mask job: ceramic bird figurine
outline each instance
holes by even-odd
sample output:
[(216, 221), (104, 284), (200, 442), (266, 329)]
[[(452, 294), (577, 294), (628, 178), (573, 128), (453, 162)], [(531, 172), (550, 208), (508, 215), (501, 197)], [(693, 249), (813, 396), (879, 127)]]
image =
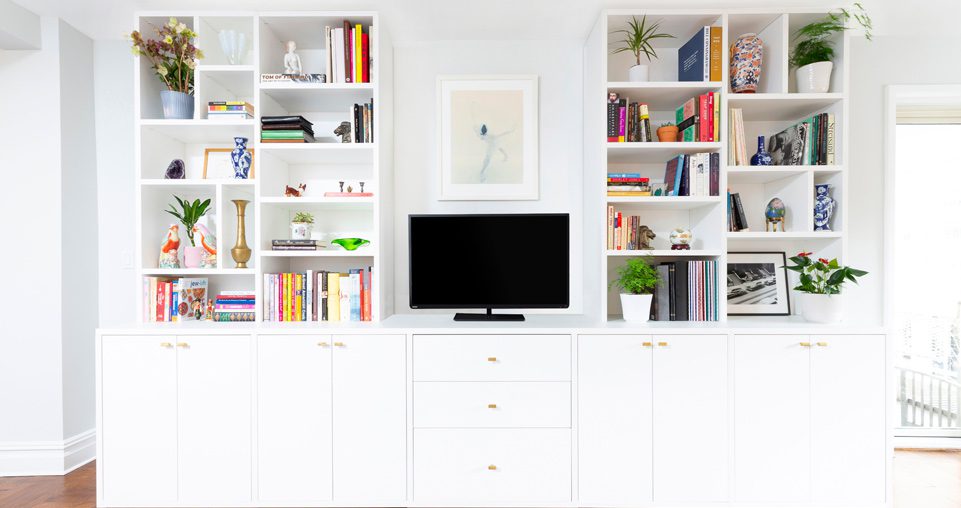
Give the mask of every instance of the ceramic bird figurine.
[(159, 268), (181, 268), (178, 255), (180, 243), (179, 232), (179, 226), (176, 224), (171, 224), (167, 231), (166, 238), (162, 245), (159, 260)]
[(196, 224), (193, 229), (195, 236), (199, 235), (199, 244), (205, 251), (201, 264), (201, 268), (216, 268), (217, 262), (217, 253), (216, 238), (203, 224)]

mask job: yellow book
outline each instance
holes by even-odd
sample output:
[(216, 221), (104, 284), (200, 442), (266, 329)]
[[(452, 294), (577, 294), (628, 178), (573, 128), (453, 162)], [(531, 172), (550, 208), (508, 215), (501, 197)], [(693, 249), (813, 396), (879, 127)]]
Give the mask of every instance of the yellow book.
[(710, 80), (713, 82), (718, 82), (722, 80), (721, 62), (722, 54), (722, 27), (712, 26), (710, 29), (710, 74)]
[(339, 283), (340, 273), (328, 273), (328, 321), (340, 321), (340, 296)]
[(720, 94), (717, 92), (712, 92), (713, 96), (713, 101), (714, 109), (713, 113), (714, 117), (713, 126), (713, 142), (719, 142), (720, 140), (719, 136), (720, 116)]
[(284, 321), (290, 321), (290, 312), (289, 314), (290, 307), (289, 303), (290, 295), (289, 288), (290, 290), (290, 281), (288, 273), (282, 274), (284, 283), (283, 298), (283, 313)]
[(303, 282), (303, 278), (302, 274), (295, 274), (295, 294), (294, 317), (293, 321), (302, 321), (302, 298)]
[(362, 25), (357, 23), (355, 27), (354, 50), (355, 82), (363, 82), (362, 63)]
[(608, 191), (607, 194), (609, 196), (619, 197), (642, 196), (652, 196), (652, 191)]

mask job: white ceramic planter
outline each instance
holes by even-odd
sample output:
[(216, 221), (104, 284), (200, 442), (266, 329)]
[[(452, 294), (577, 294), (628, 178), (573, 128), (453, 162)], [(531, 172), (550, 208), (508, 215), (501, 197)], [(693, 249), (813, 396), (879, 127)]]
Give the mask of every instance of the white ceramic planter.
[(830, 295), (814, 294), (799, 292), (798, 299), (801, 306), (801, 315), (808, 321), (818, 323), (824, 323), (831, 324), (840, 322), (842, 318), (843, 306), (842, 295)]
[(308, 223), (298, 223), (292, 222), (290, 226), (291, 226), (291, 239), (298, 240), (302, 240), (311, 239), (311, 236), (313, 225)]
[(629, 68), (628, 77), (630, 82), (645, 82), (649, 81), (649, 65), (636, 65)]
[(621, 293), (620, 296), (624, 320), (630, 322), (645, 322), (649, 320), (653, 298), (652, 294), (640, 295)]
[(824, 62), (817, 62), (800, 67), (796, 71), (797, 89), (799, 93), (824, 93), (829, 91), (831, 75), (833, 67), (833, 63), (829, 61)]

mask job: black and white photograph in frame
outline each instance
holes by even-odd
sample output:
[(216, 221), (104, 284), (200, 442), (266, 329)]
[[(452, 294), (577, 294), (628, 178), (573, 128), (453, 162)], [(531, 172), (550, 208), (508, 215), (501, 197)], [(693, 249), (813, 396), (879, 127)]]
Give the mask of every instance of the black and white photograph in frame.
[(786, 268), (786, 256), (784, 252), (742, 252), (738, 253), (729, 253), (727, 264), (727, 315), (778, 316), (790, 315), (789, 289)]

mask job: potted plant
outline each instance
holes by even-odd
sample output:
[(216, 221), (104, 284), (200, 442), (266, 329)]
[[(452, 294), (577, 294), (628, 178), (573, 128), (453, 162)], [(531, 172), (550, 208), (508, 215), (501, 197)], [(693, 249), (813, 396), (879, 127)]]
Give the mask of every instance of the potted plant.
[(788, 259), (795, 264), (786, 268), (800, 274), (799, 284), (793, 289), (800, 292), (801, 312), (806, 320), (819, 323), (836, 323), (841, 320), (843, 311), (840, 298), (842, 286), (847, 282), (857, 283), (857, 278), (866, 275), (866, 271), (839, 265), (837, 258), (829, 260), (823, 258), (811, 259), (812, 252), (802, 252)]
[(847, 23), (853, 19), (863, 28), (866, 40), (871, 40), (872, 21), (860, 3), (855, 3), (852, 11), (842, 8), (830, 13), (824, 18), (808, 24), (798, 29), (794, 36), (797, 42), (789, 61), (790, 65), (796, 69), (797, 89), (799, 93), (822, 93), (829, 91), (834, 54), (833, 41), (829, 40), (834, 35), (848, 29)]
[(314, 222), (314, 218), (312, 214), (308, 212), (296, 212), (291, 221), (291, 238), (297, 240), (301, 240), (310, 239)]
[(156, 30), (159, 40), (144, 39), (139, 31), (131, 31), (130, 38), (133, 44), (132, 51), (135, 56), (147, 58), (158, 77), (167, 89), (160, 91), (164, 117), (168, 119), (192, 119), (194, 114), (194, 104), (193, 91), (196, 60), (203, 58), (203, 53), (193, 44), (197, 34), (175, 18), (170, 18), (169, 22)]
[(610, 284), (621, 289), (620, 297), (624, 321), (635, 322), (644, 322), (649, 320), (654, 291), (659, 281), (658, 271), (643, 258), (633, 258), (627, 260), (626, 264), (618, 269), (618, 278)]
[(641, 54), (645, 56), (649, 62), (658, 57), (651, 41), (661, 38), (674, 38), (673, 35), (658, 32), (660, 21), (647, 25), (646, 14), (639, 23), (633, 15), (628, 24), (628, 28), (614, 31), (613, 34), (622, 34), (624, 39), (620, 41), (620, 47), (615, 48), (611, 53), (631, 52), (635, 57), (636, 65), (632, 66), (628, 71), (629, 81), (636, 82), (649, 81), (649, 65), (641, 65)]
[(187, 268), (196, 268), (200, 267), (203, 261), (205, 251), (203, 247), (196, 246), (194, 236), (194, 227), (203, 216), (207, 213), (211, 200), (207, 199), (202, 202), (197, 198), (192, 202), (174, 196), (180, 206), (180, 210), (176, 209), (173, 204), (170, 204), (170, 210), (164, 210), (169, 214), (175, 217), (183, 224), (191, 246), (184, 247), (184, 266)]
[(667, 122), (660, 125), (656, 131), (656, 133), (660, 142), (672, 142), (677, 141), (678, 128), (673, 122)]

